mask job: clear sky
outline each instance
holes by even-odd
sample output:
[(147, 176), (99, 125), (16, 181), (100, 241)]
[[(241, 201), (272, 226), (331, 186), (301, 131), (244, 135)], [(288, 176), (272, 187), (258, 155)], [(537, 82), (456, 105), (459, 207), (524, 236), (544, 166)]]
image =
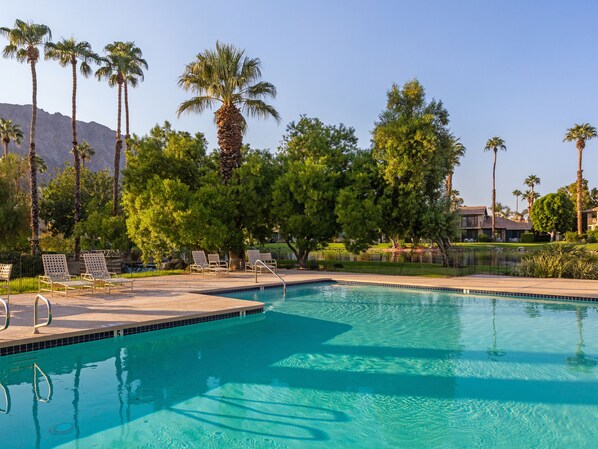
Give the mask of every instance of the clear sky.
[[(130, 93), (132, 131), (143, 135), (154, 125), (169, 119), (176, 129), (204, 132), (212, 149), (217, 146), (213, 114), (176, 116), (177, 106), (189, 96), (177, 86), (177, 79), (198, 52), (214, 47), (216, 39), (246, 49), (249, 57), (259, 57), (263, 65), (263, 79), (276, 85), (279, 95), (273, 102), (284, 122), (250, 120), (245, 141), (255, 148), (277, 149), (287, 123), (305, 114), (331, 124), (343, 123), (355, 128), (361, 147), (368, 147), (374, 123), (385, 106), (386, 92), (392, 84), (418, 78), (425, 87), (429, 98), (441, 99), (451, 115), (451, 128), (468, 149), (453, 182), (468, 205), (490, 205), (492, 154), (482, 152), (488, 138), (498, 135), (506, 141), (507, 152), (499, 154), (497, 168), (497, 201), (516, 206), (512, 190), (524, 190), (523, 179), (533, 173), (543, 180), (538, 189), (543, 195), (575, 180), (577, 159), (574, 143), (562, 143), (564, 132), (575, 123), (588, 122), (598, 126), (598, 1), (450, 0), (405, 1), (301, 0), (173, 0), (169, 1), (135, 0), (72, 1), (68, 0), (23, 0), (2, 3), (2, 26), (12, 26), (16, 18), (49, 25), (55, 39), (72, 36), (90, 42), (97, 52), (114, 40), (135, 40), (150, 65), (144, 83)], [(116, 91), (94, 79), (80, 80), (78, 118), (116, 127)], [(70, 116), (70, 72), (52, 61), (40, 61), (38, 107)], [(31, 104), (30, 73), (26, 65), (0, 58), (1, 103)], [(592, 187), (598, 186), (598, 138), (584, 150), (584, 174)]]

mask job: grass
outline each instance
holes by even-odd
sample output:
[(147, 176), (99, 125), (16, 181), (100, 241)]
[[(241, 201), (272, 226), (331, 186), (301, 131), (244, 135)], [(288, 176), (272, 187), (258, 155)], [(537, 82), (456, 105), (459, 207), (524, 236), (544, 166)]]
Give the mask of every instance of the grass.
[[(11, 294), (38, 292), (38, 277), (23, 277), (25, 278), (13, 279), (10, 282), (10, 290)], [(158, 270), (154, 271), (133, 273), (124, 273), (119, 275), (120, 277), (129, 278), (143, 278), (159, 276), (176, 275), (187, 273), (187, 270)], [(6, 293), (0, 289), (0, 294)]]

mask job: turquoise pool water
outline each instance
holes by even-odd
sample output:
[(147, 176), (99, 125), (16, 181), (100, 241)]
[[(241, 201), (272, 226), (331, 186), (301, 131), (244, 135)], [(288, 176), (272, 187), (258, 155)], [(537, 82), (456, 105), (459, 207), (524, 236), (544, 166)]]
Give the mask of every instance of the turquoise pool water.
[[(503, 299), (374, 287), (316, 284), (290, 287), (284, 300), (279, 289), (225, 295), (268, 302), (266, 314), (0, 358), (0, 381), (10, 396), (10, 413), (0, 413), (0, 447), (7, 448), (328, 448), (595, 448), (598, 440), (598, 323), (597, 304)], [(0, 410), (7, 407), (0, 387)]]

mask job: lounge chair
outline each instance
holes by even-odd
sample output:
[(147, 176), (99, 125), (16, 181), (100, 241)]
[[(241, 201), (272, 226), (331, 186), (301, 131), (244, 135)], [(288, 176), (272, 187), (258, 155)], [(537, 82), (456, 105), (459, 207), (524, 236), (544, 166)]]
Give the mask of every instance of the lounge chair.
[(189, 266), (191, 274), (194, 271), (201, 272), (203, 275), (205, 271), (209, 271), (209, 264), (206, 258), (205, 251), (192, 251), (192, 255), (194, 263)]
[(272, 258), (271, 253), (260, 253), (259, 250), (247, 250), (247, 260), (245, 264), (245, 271), (256, 272), (254, 271), (262, 272), (262, 270), (267, 270), (263, 265), (257, 262), (258, 260), (262, 262), (269, 267), (275, 272), (277, 268), (277, 262)]
[(209, 272), (216, 274), (219, 273), (229, 272), (229, 266), (227, 262), (220, 259), (219, 254), (208, 254)]
[(6, 290), (7, 299), (11, 298), (10, 297), (10, 278), (12, 270), (12, 264), (0, 264), (0, 288)]
[(83, 255), (86, 271), (82, 276), (85, 279), (92, 282), (95, 286), (108, 289), (109, 294), (111, 287), (120, 288), (130, 287), (130, 290), (133, 291), (133, 280), (125, 278), (117, 277), (117, 273), (109, 272), (108, 270), (105, 257), (103, 253), (85, 253)]
[[(59, 287), (56, 290), (60, 292), (60, 288), (64, 288), (65, 296), (68, 296), (68, 291), (78, 289), (83, 290), (88, 288), (93, 295), (94, 283), (86, 280), (75, 280), (76, 277), (70, 275), (65, 254), (43, 254), (42, 259), (45, 275), (38, 277), (38, 291), (49, 291), (53, 294), (55, 287)], [(44, 285), (49, 287), (43, 287)]]

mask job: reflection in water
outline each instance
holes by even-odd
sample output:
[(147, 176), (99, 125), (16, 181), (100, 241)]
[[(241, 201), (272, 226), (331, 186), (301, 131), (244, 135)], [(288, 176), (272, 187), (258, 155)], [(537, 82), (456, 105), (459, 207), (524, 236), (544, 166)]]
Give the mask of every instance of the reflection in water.
[(493, 344), (491, 348), (488, 348), (487, 353), (490, 360), (497, 361), (499, 357), (505, 356), (507, 353), (504, 351), (497, 348), (497, 343), (496, 320), (496, 301), (497, 301), (494, 297), (492, 300), (492, 315), (493, 337)]
[(584, 345), (583, 332), (583, 320), (587, 315), (587, 308), (576, 307), (576, 318), (579, 337), (579, 341), (577, 345), (576, 351), (574, 356), (565, 358), (565, 361), (568, 365), (579, 370), (587, 370), (595, 367), (598, 363), (598, 361), (587, 356), (583, 350)]
[(6, 414), (10, 413), (11, 403), (10, 393), (8, 387), (5, 387), (1, 382), (0, 385), (0, 390), (2, 391), (4, 399), (4, 403), (3, 407), (0, 407), (0, 413)]

